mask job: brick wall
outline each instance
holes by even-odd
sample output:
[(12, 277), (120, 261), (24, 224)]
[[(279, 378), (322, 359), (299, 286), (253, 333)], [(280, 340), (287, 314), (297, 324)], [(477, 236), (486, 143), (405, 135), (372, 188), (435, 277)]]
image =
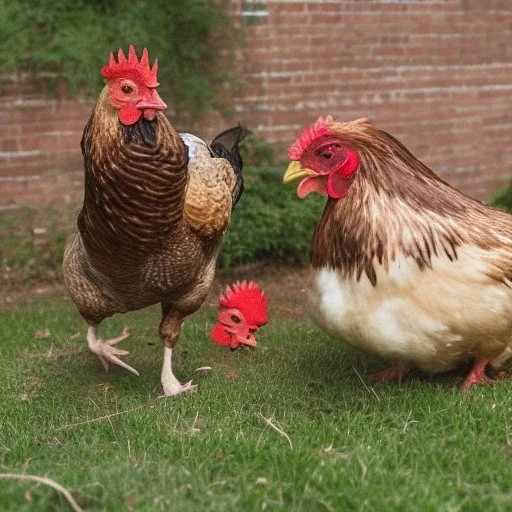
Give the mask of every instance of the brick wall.
[[(350, 1), (232, 0), (234, 15), (245, 33), (246, 45), (239, 60), (244, 84), (234, 99), (235, 116), (230, 121), (211, 114), (192, 126), (200, 136), (209, 137), (232, 121), (242, 120), (259, 136), (283, 150), (307, 124), (321, 114), (330, 114), (344, 120), (368, 116), (379, 126), (394, 134), (418, 156), (455, 186), (475, 197), (486, 200), (503, 184), (512, 178), (512, 43), (512, 3), (508, 0), (364, 0)], [(0, 204), (36, 204), (62, 201), (75, 202), (81, 197), (82, 173), (79, 143), (81, 132), (92, 107), (92, 102), (49, 100), (32, 86), (14, 77), (4, 77), (1, 87), (0, 134)]]
[(79, 145), (83, 129), (92, 109), (94, 102), (81, 100), (63, 101), (48, 98), (48, 94), (23, 76), (2, 75), (0, 84), (0, 211), (18, 204), (33, 205), (76, 202), (82, 197), (83, 179), (83, 163)]

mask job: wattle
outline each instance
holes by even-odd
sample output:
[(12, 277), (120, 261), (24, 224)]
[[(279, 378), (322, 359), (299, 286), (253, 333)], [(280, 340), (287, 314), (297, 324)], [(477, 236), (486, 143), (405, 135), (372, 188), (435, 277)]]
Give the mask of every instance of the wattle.
[(152, 109), (145, 109), (144, 111), (144, 115), (145, 119), (151, 121), (155, 118), (156, 114), (156, 110)]
[(311, 193), (315, 192), (327, 196), (327, 175), (320, 175), (318, 176), (313, 176), (307, 177), (302, 180), (297, 188), (297, 194), (300, 199), (304, 198)]
[(119, 110), (119, 118), (122, 124), (127, 125), (132, 125), (136, 123), (140, 118), (142, 114), (142, 111), (136, 108), (135, 104), (124, 104)]
[(216, 343), (222, 345), (230, 345), (231, 339), (230, 334), (226, 332), (224, 328), (221, 324), (217, 322), (214, 326), (210, 334), (210, 338)]

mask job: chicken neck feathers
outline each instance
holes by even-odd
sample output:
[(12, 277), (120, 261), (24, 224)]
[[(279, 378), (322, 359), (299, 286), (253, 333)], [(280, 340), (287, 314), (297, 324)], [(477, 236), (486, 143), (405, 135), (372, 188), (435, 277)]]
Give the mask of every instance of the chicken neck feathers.
[(185, 146), (163, 114), (158, 114), (156, 123), (142, 119), (132, 126), (123, 126), (107, 145), (108, 129), (103, 118), (94, 112), (84, 131), (82, 146), (85, 168), (85, 188), (84, 205), (78, 219), (79, 231), (90, 254), (109, 258), (113, 252), (119, 257), (124, 252), (131, 261), (138, 255), (144, 256), (168, 240), (171, 232), (178, 225), (182, 215), (188, 176), (187, 171), (188, 155)]
[(385, 269), (400, 256), (412, 257), (420, 269), (432, 268), (433, 258), (444, 256), (453, 261), (457, 259), (459, 248), (467, 244), (484, 250), (488, 276), (512, 288), (512, 216), (500, 210), (486, 206), (464, 195), (451, 187), (411, 154), (403, 145), (390, 135), (373, 127), (368, 121), (337, 124), (337, 132), (347, 145), (357, 152), (360, 162), (358, 173), (346, 197), (337, 201), (329, 199), (314, 234), (311, 257), (313, 267), (329, 267), (341, 271), (342, 275), (360, 277), (364, 272), (375, 287), (377, 280), (376, 265), (382, 265)]

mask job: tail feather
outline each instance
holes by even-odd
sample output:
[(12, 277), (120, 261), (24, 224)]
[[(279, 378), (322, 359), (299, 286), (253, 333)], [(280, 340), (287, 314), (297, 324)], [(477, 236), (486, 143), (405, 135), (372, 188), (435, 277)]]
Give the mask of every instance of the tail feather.
[(233, 209), (239, 200), (244, 190), (244, 183), (242, 171), (243, 167), (243, 162), (239, 151), (238, 144), (250, 133), (247, 129), (239, 123), (237, 126), (224, 131), (215, 137), (210, 144), (211, 151), (216, 157), (225, 158), (231, 164), (236, 176), (236, 182), (232, 192), (233, 202)]

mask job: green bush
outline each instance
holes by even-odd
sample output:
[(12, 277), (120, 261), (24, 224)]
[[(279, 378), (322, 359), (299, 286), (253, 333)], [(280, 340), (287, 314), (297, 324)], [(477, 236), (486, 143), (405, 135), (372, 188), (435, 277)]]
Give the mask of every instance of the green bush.
[(129, 44), (133, 44), (140, 54), (144, 46), (148, 47), (151, 61), (159, 57), (159, 78), (162, 95), (176, 109), (194, 114), (215, 102), (220, 87), (230, 78), (233, 71), (232, 58), (240, 33), (235, 30), (228, 15), (216, 3), (205, 0), (34, 0), (0, 0), (0, 31), (2, 38), (0, 49), (0, 65), (3, 71), (28, 72), (40, 78), (45, 78), (53, 86), (65, 84), (70, 95), (80, 92), (96, 96), (102, 85), (100, 67), (108, 62), (109, 52), (122, 48), (126, 54)]
[(265, 141), (250, 133), (243, 141), (240, 147), (240, 151), (244, 164), (248, 167), (268, 167), (273, 165), (275, 161), (273, 148)]
[(507, 185), (509, 186), (499, 193), (497, 195), (491, 204), (495, 206), (499, 207), (512, 212), (512, 181)]
[(282, 184), (283, 169), (269, 169), (265, 170), (245, 169), (245, 190), (241, 200), (234, 212), (219, 259), (219, 266), (224, 269), (240, 264), (263, 260), (300, 264), (308, 264), (313, 231), (322, 211), (325, 200), (320, 196), (312, 196), (302, 202), (296, 197), (296, 186), (286, 186)]

